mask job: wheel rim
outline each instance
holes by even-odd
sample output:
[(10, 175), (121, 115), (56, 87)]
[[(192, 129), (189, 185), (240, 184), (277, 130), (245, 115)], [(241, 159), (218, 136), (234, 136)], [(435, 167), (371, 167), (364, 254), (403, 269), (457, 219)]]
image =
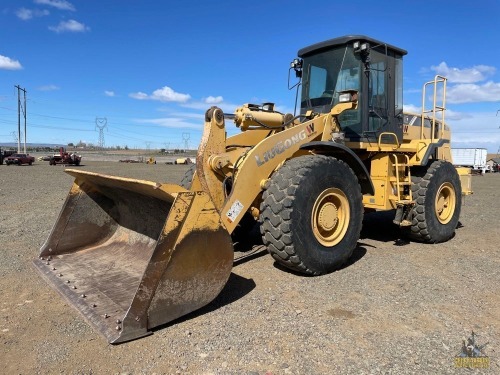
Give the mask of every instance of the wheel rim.
[(456, 203), (456, 197), (455, 190), (452, 184), (447, 181), (440, 186), (436, 195), (435, 204), (435, 212), (438, 219), (441, 224), (447, 224), (452, 218), (455, 211)]
[(315, 238), (324, 246), (331, 247), (339, 243), (343, 238), (348, 228), (350, 215), (349, 203), (345, 194), (340, 190), (336, 188), (330, 188), (323, 191), (315, 201), (312, 211), (312, 228)]

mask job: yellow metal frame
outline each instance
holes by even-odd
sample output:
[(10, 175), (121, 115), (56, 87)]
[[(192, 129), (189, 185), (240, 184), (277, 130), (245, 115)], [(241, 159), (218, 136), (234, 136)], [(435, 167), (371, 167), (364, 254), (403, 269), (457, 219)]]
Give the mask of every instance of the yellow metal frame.
[[(222, 221), (229, 233), (233, 231), (245, 212), (249, 211), (258, 212), (258, 208), (253, 203), (260, 194), (268, 179), (275, 170), (287, 159), (309, 152), (300, 150), (301, 146), (309, 142), (318, 141), (331, 136), (332, 132), (339, 131), (336, 116), (346, 110), (357, 108), (357, 101), (337, 104), (328, 114), (312, 115), (310, 120), (299, 124), (293, 124), (282, 130), (278, 129), (265, 131), (257, 130), (248, 131), (237, 136), (225, 139), (225, 127), (222, 111), (218, 108), (213, 108), (205, 123), (204, 132), (198, 152), (196, 174), (194, 184), (201, 186), (204, 191), (210, 192), (216, 206), (220, 210)], [(235, 176), (230, 196), (226, 197), (222, 183), (226, 178)], [(234, 145), (238, 143), (246, 147), (237, 147), (226, 149), (226, 145)], [(255, 118), (248, 116), (249, 121), (255, 122)], [(248, 143), (245, 136), (247, 132), (250, 137)], [(271, 131), (273, 136), (268, 136)], [(260, 133), (251, 134), (256, 131)]]
[[(269, 113), (261, 109), (253, 111), (251, 106), (245, 105), (236, 111), (235, 122), (245, 132), (226, 139), (224, 117), (221, 110), (214, 107), (206, 123), (203, 137), (197, 159), (197, 170), (193, 186), (209, 192), (216, 206), (220, 211), (225, 228), (231, 233), (245, 212), (249, 211), (258, 216), (259, 197), (272, 173), (288, 159), (314, 151), (299, 150), (303, 144), (313, 141), (331, 141), (333, 133), (341, 131), (336, 117), (346, 110), (357, 108), (357, 101), (337, 104), (328, 114), (315, 114), (311, 111), (306, 114), (309, 120), (301, 123), (293, 122), (283, 128), (287, 116), (275, 112)], [(451, 153), (449, 147), (450, 132), (444, 122), (445, 114), (446, 78), (437, 74), (433, 80), (424, 84), (420, 129), (416, 132), (415, 126), (411, 128), (401, 142), (394, 132), (381, 132), (376, 142), (346, 142), (346, 146), (356, 150), (361, 159), (370, 158), (371, 162), (370, 174), (375, 190), (375, 195), (365, 195), (362, 200), (366, 208), (390, 209), (412, 203), (410, 167), (421, 165), (430, 147), (440, 144), (437, 149), (438, 158), (451, 161)], [(228, 178), (233, 178), (231, 193), (227, 197), (224, 191), (223, 182)], [(426, 102), (429, 91), (433, 92), (431, 109)], [(381, 143), (384, 137), (390, 137), (395, 141), (390, 143)], [(269, 128), (257, 127), (269, 121)], [(463, 187), (464, 192), (471, 189)]]
[[(432, 113), (431, 142), (435, 141), (435, 136), (436, 118), (437, 114), (441, 114), (441, 130), (438, 138), (443, 139), (444, 131), (446, 104), (446, 88), (447, 78), (439, 75), (436, 75), (433, 81), (426, 82), (423, 87), (422, 96), (421, 130), (421, 138), (423, 138), (424, 121), (427, 114)], [(428, 87), (432, 87), (433, 93), (432, 108), (426, 109), (428, 90), (427, 92)], [(438, 91), (441, 87), (441, 92)], [(440, 105), (437, 103), (440, 102)]]

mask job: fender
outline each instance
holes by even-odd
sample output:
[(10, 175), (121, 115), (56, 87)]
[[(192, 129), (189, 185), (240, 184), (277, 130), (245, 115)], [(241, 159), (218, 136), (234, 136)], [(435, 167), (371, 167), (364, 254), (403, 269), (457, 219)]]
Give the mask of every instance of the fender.
[(370, 174), (361, 160), (350, 148), (342, 144), (326, 141), (316, 141), (307, 143), (301, 146), (300, 149), (307, 150), (313, 150), (320, 154), (328, 155), (332, 155), (348, 164), (357, 177), (363, 194), (367, 194), (374, 195), (374, 187), (371, 179)]
[(420, 165), (424, 166), (428, 164), (430, 156), (436, 156), (436, 150), (440, 147), (442, 147), (445, 143), (449, 143), (450, 141), (446, 139), (441, 139), (436, 143), (430, 143), (423, 158)]

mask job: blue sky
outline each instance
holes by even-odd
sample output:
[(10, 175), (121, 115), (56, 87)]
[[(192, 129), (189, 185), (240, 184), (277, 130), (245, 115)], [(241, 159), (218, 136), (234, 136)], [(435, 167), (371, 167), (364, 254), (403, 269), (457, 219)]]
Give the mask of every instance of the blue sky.
[[(67, 144), (81, 141), (97, 144), (96, 118), (107, 118), (107, 126), (104, 133), (106, 146), (127, 146), (131, 148), (183, 148), (188, 137), (189, 148), (196, 148), (201, 136), (204, 111), (214, 104), (230, 112), (243, 103), (275, 102), (281, 111), (293, 111), (295, 94), (287, 89), (288, 66), (300, 48), (324, 40), (344, 35), (364, 34), (408, 50), (404, 60), (404, 102), (407, 110), (421, 109), (421, 86), (437, 73), (449, 77), (447, 120), (454, 132), (452, 147), (486, 147), (492, 153), (500, 148), (500, 87), (500, 50), (498, 46), (500, 2), (496, 0), (483, 0), (480, 5), (470, 1), (359, 1), (347, 3), (338, 1), (266, 1), (240, 2), (232, 1), (72, 0), (3, 0), (0, 4), (0, 142), (13, 142), (17, 124), (17, 85), (27, 89), (28, 142)], [(228, 132), (238, 131), (228, 120)]]

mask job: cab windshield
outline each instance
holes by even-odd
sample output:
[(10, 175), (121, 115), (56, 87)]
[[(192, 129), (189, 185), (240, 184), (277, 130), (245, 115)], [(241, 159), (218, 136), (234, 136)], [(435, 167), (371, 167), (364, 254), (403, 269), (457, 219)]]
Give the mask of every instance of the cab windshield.
[(338, 103), (339, 92), (346, 90), (360, 90), (361, 70), (361, 63), (357, 56), (353, 53), (352, 46), (341, 46), (330, 50), (321, 52), (317, 54), (305, 57), (303, 63), (303, 83), (301, 97), (301, 112), (305, 113), (308, 109), (312, 109), (316, 112), (324, 113), (329, 111), (334, 105)]

